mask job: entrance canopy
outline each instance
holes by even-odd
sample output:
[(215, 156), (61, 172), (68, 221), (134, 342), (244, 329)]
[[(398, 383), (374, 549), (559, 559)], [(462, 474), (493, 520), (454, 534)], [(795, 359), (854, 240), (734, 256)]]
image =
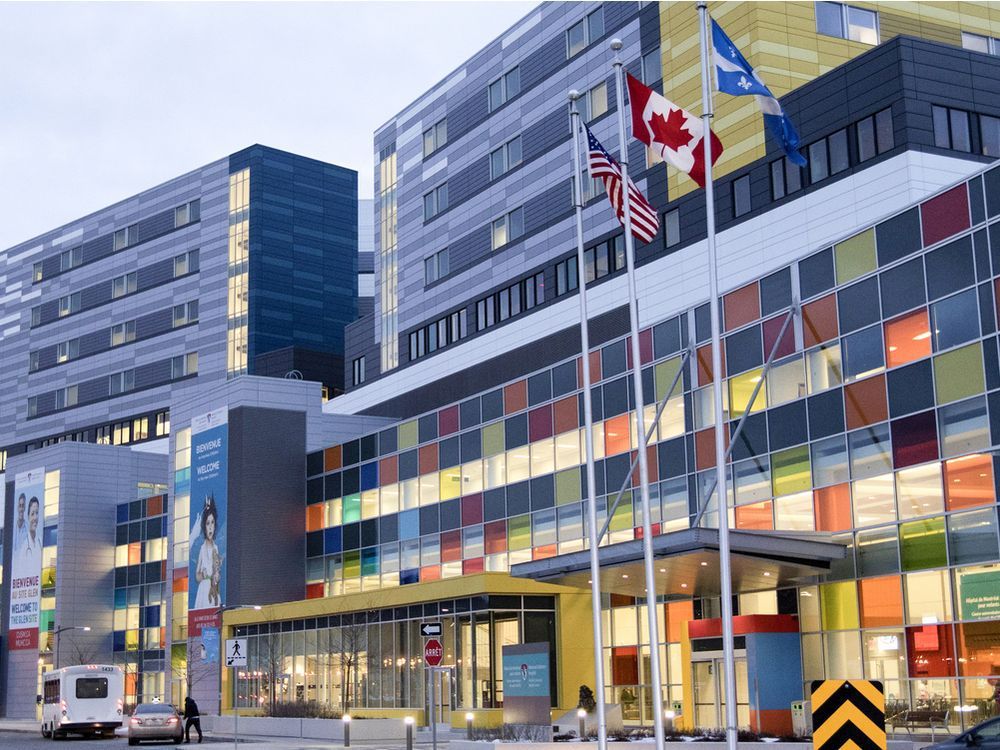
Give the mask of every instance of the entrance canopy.
[[(830, 569), (832, 563), (845, 557), (846, 549), (844, 545), (829, 541), (829, 536), (821, 534), (791, 536), (774, 532), (753, 532), (730, 530), (733, 591), (739, 593), (767, 590), (816, 580)], [(716, 595), (720, 594), (718, 529), (690, 528), (655, 536), (653, 542), (657, 595), (683, 597)], [(602, 592), (644, 597), (645, 593), (642, 539), (602, 546), (599, 552)], [(590, 551), (583, 550), (545, 559), (517, 564), (511, 567), (511, 576), (583, 588), (590, 587)]]

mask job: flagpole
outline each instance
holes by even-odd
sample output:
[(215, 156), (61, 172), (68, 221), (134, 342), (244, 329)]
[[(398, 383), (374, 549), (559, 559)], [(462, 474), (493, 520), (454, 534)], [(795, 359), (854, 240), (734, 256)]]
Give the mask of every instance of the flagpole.
[(573, 174), (575, 217), (577, 245), (577, 270), (580, 311), (581, 359), (586, 463), (589, 551), (592, 604), (592, 620), (595, 666), (595, 693), (597, 712), (598, 750), (607, 750), (607, 738), (601, 604), (599, 548), (597, 535), (598, 521), (596, 503), (596, 487), (593, 442), (593, 417), (591, 388), (589, 330), (586, 296), (586, 281), (584, 248), (582, 172), (579, 137), (581, 129), (577, 101), (581, 95), (577, 90), (569, 91), (573, 162)]
[(623, 46), (621, 40), (613, 39), (610, 45), (615, 54), (613, 64), (615, 72), (617, 113), (619, 137), (623, 218), (625, 240), (633, 381), (637, 424), (638, 458), (641, 497), (646, 604), (649, 634), (650, 668), (653, 697), (652, 702), (654, 735), (657, 750), (664, 749), (663, 704), (657, 608), (657, 591), (653, 558), (649, 482), (643, 388), (635, 273), (634, 244), (632, 233), (628, 170), (628, 142), (625, 129), (623, 64), (619, 53)]
[(721, 615), (723, 636), (726, 741), (728, 750), (737, 750), (737, 717), (731, 569), (728, 509), (728, 491), (726, 477), (722, 382), (717, 253), (716, 248), (711, 143), (712, 96), (709, 69), (709, 49), (707, 35), (707, 2), (699, 0), (698, 7), (702, 89), (702, 107), (707, 233), (707, 246), (709, 259), (710, 311), (712, 342), (712, 355), (716, 480), (718, 503), (718, 534), (719, 538)]

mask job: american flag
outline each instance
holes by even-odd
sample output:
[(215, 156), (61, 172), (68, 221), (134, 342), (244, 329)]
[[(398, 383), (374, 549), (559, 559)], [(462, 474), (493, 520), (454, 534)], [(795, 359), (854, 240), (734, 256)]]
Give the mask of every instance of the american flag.
[[(591, 178), (600, 178), (604, 184), (611, 204), (619, 221), (624, 225), (624, 212), (621, 169), (616, 160), (608, 153), (585, 124), (588, 140), (588, 165)], [(657, 212), (646, 199), (629, 178), (629, 198), (632, 234), (645, 243), (651, 242), (658, 231), (659, 221)]]

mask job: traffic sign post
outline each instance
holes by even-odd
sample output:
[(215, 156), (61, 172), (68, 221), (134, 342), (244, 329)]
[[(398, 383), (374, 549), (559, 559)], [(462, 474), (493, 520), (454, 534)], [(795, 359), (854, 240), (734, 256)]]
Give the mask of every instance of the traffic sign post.
[[(430, 683), (430, 721), (432, 737), (432, 750), (437, 750), (437, 682), (436, 669), (441, 663), (443, 656), (443, 644), (435, 638), (429, 638), (425, 641), (423, 657)], [(436, 627), (439, 636), (441, 628), (441, 623), (422, 623), (420, 632), (433, 631)]]
[(443, 657), (443, 646), (439, 640), (432, 638), (425, 641), (424, 650), (424, 663), (431, 667), (436, 667), (440, 665)]
[(234, 698), (234, 750), (236, 750), (238, 741), (238, 698), (239, 694), (238, 683), (238, 668), (247, 666), (247, 639), (227, 639), (225, 649), (225, 665), (233, 670), (231, 674), (234, 688), (233, 694)]

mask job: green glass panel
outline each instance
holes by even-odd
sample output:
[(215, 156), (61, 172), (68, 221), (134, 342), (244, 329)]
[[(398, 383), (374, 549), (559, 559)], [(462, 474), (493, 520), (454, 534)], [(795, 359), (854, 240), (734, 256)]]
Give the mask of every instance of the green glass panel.
[(981, 343), (976, 343), (945, 353), (934, 358), (937, 404), (944, 404), (985, 392), (985, 383)]
[(808, 446), (803, 445), (773, 454), (771, 458), (773, 493), (778, 496), (811, 489), (811, 470)]
[[(633, 513), (631, 492), (625, 492), (622, 497), (617, 508), (616, 508), (609, 527), (609, 531), (619, 531), (631, 528), (633, 527)], [(609, 501), (613, 500), (612, 496)]]
[(417, 446), (418, 440), (418, 422), (414, 420), (399, 425), (398, 430), (397, 442), (399, 451)]
[(345, 524), (361, 520), (361, 507), (360, 494), (354, 493), (343, 498), (343, 523)]
[(363, 576), (379, 574), (379, 559), (376, 549), (364, 550), (361, 560), (361, 572)]
[(903, 571), (942, 567), (947, 565), (947, 556), (945, 538), (945, 521), (943, 517), (922, 520), (900, 524), (900, 551)]
[(482, 448), (484, 456), (492, 456), (504, 451), (505, 447), (504, 430), (504, 426), (502, 422), (498, 422), (485, 426), (482, 430)]
[(526, 514), (509, 518), (507, 523), (508, 539), (508, 550), (517, 550), (526, 549), (531, 547), (531, 528), (530, 515)]
[(41, 610), (39, 614), (39, 630), (43, 633), (53, 628), (55, 610)]
[(821, 600), (822, 626), (824, 630), (856, 629), (860, 627), (857, 592), (854, 580), (825, 584), (819, 587)]
[(579, 501), (582, 495), (581, 476), (579, 468), (572, 468), (557, 473), (555, 476), (556, 504), (561, 505)]
[(360, 555), (360, 551), (355, 550), (344, 553), (343, 562), (343, 572), (345, 578), (355, 578), (360, 576), (361, 572)]
[[(654, 371), (656, 398), (661, 401), (666, 395), (668, 390), (673, 383), (675, 377), (680, 369), (681, 361), (682, 357), (674, 357), (656, 365)], [(672, 395), (677, 395), (683, 391), (683, 383), (679, 382), (675, 387)]]
[(836, 269), (837, 283), (842, 284), (876, 269), (877, 265), (875, 247), (874, 228), (867, 230), (836, 245), (834, 249)]

